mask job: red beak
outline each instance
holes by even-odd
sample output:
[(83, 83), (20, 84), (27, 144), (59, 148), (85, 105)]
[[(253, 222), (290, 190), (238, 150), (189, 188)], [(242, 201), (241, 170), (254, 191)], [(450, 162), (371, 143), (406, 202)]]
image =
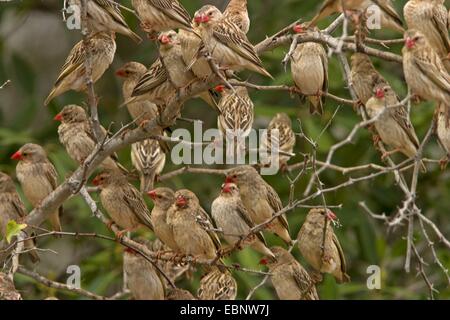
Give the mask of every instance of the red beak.
[(406, 37), (405, 43), (408, 49), (410, 49), (414, 47), (415, 45), (415, 40), (408, 37), (407, 39)]
[(267, 265), (268, 263), (268, 259), (266, 258), (262, 258), (259, 262), (260, 265)]
[(60, 121), (60, 123), (63, 119), (62, 115), (63, 114), (59, 113), (53, 118), (55, 121)]
[(225, 89), (225, 86), (223, 85), (217, 85), (214, 90), (219, 93), (223, 93)]
[(165, 35), (161, 35), (158, 40), (160, 41), (160, 43), (164, 45), (170, 43), (170, 39), (169, 37)]
[(95, 185), (93, 186), (99, 186), (100, 182), (100, 177), (98, 176), (97, 176), (93, 179), (92, 183)]
[(202, 16), (200, 15), (194, 17), (194, 22), (199, 23), (203, 22), (202, 21)]
[(147, 193), (149, 195), (151, 199), (155, 200), (157, 195), (155, 190), (152, 190)]
[(182, 196), (178, 196), (180, 197), (177, 197), (176, 201), (176, 205), (179, 207), (183, 207), (186, 206), (187, 202), (185, 198)]
[(385, 94), (384, 96), (384, 91), (381, 89), (377, 89), (376, 92), (376, 96), (379, 100), (380, 99), (384, 98)]
[(122, 69), (118, 69), (115, 73), (116, 76), (124, 78), (125, 76), (126, 78), (126, 71)]
[(302, 26), (300, 25), (296, 25), (293, 27), (293, 31), (296, 33), (302, 33), (304, 31)]
[(22, 160), (23, 158), (22, 153), (19, 151), (18, 151), (14, 153), (11, 157), (12, 160)]
[(333, 221), (337, 219), (337, 217), (335, 213), (334, 213), (330, 210), (328, 210), (326, 216), (328, 219)]
[(230, 193), (231, 191), (229, 183), (225, 183), (225, 184), (222, 189), (223, 192), (226, 193)]

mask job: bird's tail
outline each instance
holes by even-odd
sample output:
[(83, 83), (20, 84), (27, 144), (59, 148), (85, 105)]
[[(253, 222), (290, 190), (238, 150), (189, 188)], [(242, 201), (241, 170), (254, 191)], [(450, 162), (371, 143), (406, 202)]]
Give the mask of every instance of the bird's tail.
[[(60, 208), (49, 216), (49, 220), (53, 231), (60, 232), (62, 231), (62, 229), (60, 221), (60, 215), (62, 215), (63, 211), (63, 207), (61, 206)], [(58, 236), (61, 237), (61, 235)]]
[(53, 88), (47, 97), (44, 102), (44, 106), (47, 106), (50, 102), (52, 100), (57, 96), (57, 87), (53, 87)]
[(28, 253), (30, 258), (33, 263), (37, 263), (40, 262), (40, 258), (36, 249), (35, 248), (35, 244), (33, 240), (32, 239), (28, 239), (30, 240), (25, 241), (24, 246), (27, 251), (28, 249)]
[(323, 105), (321, 97), (314, 96), (310, 96), (309, 98), (308, 96), (309, 103), (310, 113), (314, 115), (315, 114), (322, 115), (323, 113)]
[(142, 42), (142, 38), (131, 30), (128, 30), (127, 34), (126, 35), (130, 37), (132, 40), (138, 44), (140, 44)]
[(153, 190), (155, 181), (156, 174), (154, 170), (151, 171), (153, 172), (148, 173), (144, 173), (140, 174), (140, 187), (141, 193), (146, 193), (152, 190)]

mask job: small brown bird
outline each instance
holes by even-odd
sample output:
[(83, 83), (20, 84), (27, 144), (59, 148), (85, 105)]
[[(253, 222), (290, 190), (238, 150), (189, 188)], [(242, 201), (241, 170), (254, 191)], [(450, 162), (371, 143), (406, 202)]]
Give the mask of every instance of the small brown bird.
[(250, 20), (247, 7), (247, 0), (230, 0), (224, 12), (224, 17), (239, 27), (243, 33), (247, 34), (249, 30), (250, 26)]
[(167, 214), (169, 209), (175, 202), (175, 193), (169, 188), (157, 188), (148, 192), (148, 193), (154, 204), (151, 214), (151, 221), (154, 228), (154, 232), (157, 237), (166, 245), (172, 250), (178, 252), (179, 250), (178, 246), (174, 238), (173, 231), (171, 227), (167, 222)]
[[(79, 41), (71, 50), (50, 93), (43, 104), (48, 105), (51, 100), (60, 95), (70, 90), (79, 91), (86, 91), (87, 89), (85, 74), (86, 74), (85, 63), (87, 56), (87, 52), (83, 41)], [(97, 82), (108, 68), (113, 61), (116, 49), (115, 37), (114, 33), (100, 32), (89, 37), (87, 46), (90, 53), (90, 57), (92, 68), (92, 79), (93, 83)]]
[(318, 13), (310, 22), (309, 26), (315, 26), (317, 22), (337, 12), (345, 13), (365, 11), (369, 6), (376, 5), (381, 11), (381, 27), (388, 28), (402, 33), (404, 32), (403, 23), (400, 17), (394, 8), (391, 0), (325, 0)]
[[(141, 78), (147, 71), (146, 67), (140, 63), (136, 62), (128, 62), (116, 71), (116, 75), (124, 79), (122, 90), (123, 96), (125, 101), (129, 100), (131, 97), (134, 89)], [(157, 105), (149, 101), (139, 101), (141, 102), (128, 103), (127, 108), (130, 115), (133, 120), (137, 121), (137, 125), (143, 122), (142, 121), (154, 119), (158, 113)]]
[[(175, 31), (171, 30), (169, 31), (160, 33), (158, 39), (160, 43), (159, 51), (162, 62), (168, 73), (168, 76), (172, 84), (179, 90), (187, 87), (198, 80), (195, 75), (191, 70), (189, 70), (183, 59), (182, 47), (178, 35)], [(205, 91), (197, 96), (201, 98), (212, 107), (217, 108), (217, 104), (209, 91)]]
[(0, 272), (0, 301), (3, 300), (22, 300), (22, 298), (20, 294), (15, 288), (14, 284), (10, 277), (6, 274), (2, 272)]
[[(82, 165), (86, 159), (93, 151), (96, 145), (96, 141), (90, 121), (85, 111), (82, 107), (75, 105), (68, 105), (63, 108), (61, 112), (54, 117), (54, 121), (60, 121), (61, 123), (58, 128), (58, 133), (61, 144), (65, 147), (67, 152), (72, 159)], [(119, 170), (126, 173), (126, 169), (119, 164), (115, 155), (112, 155), (104, 160), (101, 165), (102, 169), (115, 170)], [(106, 134), (106, 130), (101, 126), (103, 132)]]
[(264, 69), (261, 61), (256, 52), (253, 46), (249, 41), (244, 33), (234, 24), (223, 17), (222, 13), (216, 7), (210, 6), (205, 6), (202, 10), (198, 11), (195, 17), (195, 22), (199, 24), (199, 30), (206, 48), (221, 68), (228, 69), (235, 71), (246, 69), (256, 72), (271, 78), (273, 77)]
[(448, 106), (450, 105), (450, 76), (444, 66), (439, 56), (436, 52), (430, 45), (424, 35), (419, 31), (412, 29), (405, 32), (405, 46), (402, 51), (403, 53), (403, 67), (406, 80), (411, 91), (422, 98), (435, 101), (438, 103), (442, 103)]
[(197, 197), (194, 193), (185, 189), (176, 191), (175, 196), (176, 200), (167, 213), (167, 222), (172, 228), (175, 241), (181, 253), (192, 256), (202, 262), (217, 258), (217, 252), (220, 248), (220, 242), (218, 237), (212, 229), (214, 227), (208, 215), (201, 206)]
[[(336, 219), (336, 215), (328, 209), (320, 208), (312, 208), (309, 212), (304, 223), (301, 228), (298, 234), (298, 246), (301, 253), (306, 260), (317, 272), (324, 273), (331, 273), (339, 283), (349, 282), (350, 278), (346, 273), (346, 263), (343, 251), (330, 223), (331, 221)], [(323, 236), (325, 223), (327, 223), (325, 237)]]
[[(413, 29), (420, 30), (427, 39), (430, 45), (441, 58), (446, 58), (450, 51), (450, 41), (448, 33), (448, 12), (442, 0), (409, 0), (404, 7), (404, 16), (409, 29)], [(450, 70), (450, 64), (447, 60), (443, 62), (449, 72)]]
[[(25, 207), (18, 194), (15, 187), (14, 183), (11, 178), (6, 174), (0, 171), (0, 234), (2, 237), (6, 237), (7, 231), (7, 226), (9, 221), (13, 220), (17, 223), (21, 223), (22, 219), (24, 219), (27, 214)], [(37, 250), (33, 250), (34, 244), (32, 240), (28, 240), (23, 244), (29, 253), (30, 258), (33, 263), (36, 263), (40, 261), (40, 259), (36, 251)]]
[(144, 226), (151, 230), (153, 230), (150, 217), (150, 213), (147, 206), (138, 190), (128, 182), (125, 176), (116, 171), (105, 171), (95, 177), (93, 181), (93, 185), (100, 187), (100, 199), (102, 204), (114, 222), (123, 230), (117, 233), (117, 237), (121, 238), (124, 233), (135, 230), (141, 226)]
[[(281, 200), (276, 192), (259, 174), (253, 167), (245, 165), (230, 169), (226, 178), (226, 183), (235, 183), (239, 188), (242, 201), (253, 223), (258, 224), (264, 223), (273, 217), (273, 215), (282, 210), (283, 206)], [(276, 234), (288, 244), (292, 245), (292, 240), (289, 234), (289, 227), (287, 219), (284, 215), (280, 215), (267, 226), (266, 229)]]
[(188, 290), (177, 288), (173, 289), (169, 289), (169, 291), (166, 296), (166, 300), (197, 300)]
[(163, 171), (166, 160), (166, 155), (163, 150), (159, 141), (154, 139), (148, 139), (132, 144), (131, 149), (131, 158), (133, 166), (137, 169), (140, 177), (140, 189), (142, 193), (147, 192), (152, 189), (157, 176)]
[[(58, 175), (54, 166), (49, 160), (43, 148), (39, 145), (31, 143), (27, 143), (11, 156), (11, 159), (17, 160), (19, 161), (16, 167), (16, 174), (25, 195), (30, 202), (35, 208), (40, 206), (41, 202), (52, 192), (58, 187)], [(63, 212), (63, 208), (62, 206), (48, 217), (54, 231), (62, 231), (60, 220), (60, 216)]]
[(132, 295), (135, 300), (164, 300), (165, 296), (165, 288), (163, 282), (159, 273), (151, 263), (131, 248), (125, 248), (123, 257), (124, 261), (123, 266), (127, 281), (127, 287), (129, 288)]
[[(381, 84), (375, 87), (375, 94), (366, 104), (366, 109), (370, 118), (378, 117), (374, 124), (377, 132), (384, 144), (393, 147), (394, 149), (383, 154), (384, 158), (399, 151), (409, 158), (416, 156), (419, 146), (419, 142), (413, 126), (409, 118), (408, 112), (404, 106), (389, 108), (389, 106), (393, 106), (399, 104), (397, 96), (390, 86)], [(422, 163), (422, 169), (426, 168)], [(377, 116), (381, 113), (381, 116)]]
[(191, 18), (185, 8), (176, 0), (132, 0), (131, 3), (141, 21), (141, 26), (145, 32), (152, 34), (173, 29), (179, 29), (192, 30), (190, 22)]
[[(252, 221), (241, 199), (239, 190), (235, 184), (231, 183), (225, 183), (222, 187), (220, 195), (213, 201), (211, 208), (211, 214), (218, 228), (222, 229), (224, 238), (232, 247), (236, 245), (241, 238), (248, 235), (250, 231), (255, 225)], [(261, 232), (257, 232), (246, 238), (242, 243), (242, 245), (249, 245), (254, 249), (263, 254), (274, 257), (272, 253), (267, 247), (263, 234)]]
[(375, 85), (381, 84), (388, 85), (387, 81), (383, 77), (375, 68), (367, 54), (356, 52), (351, 57), (351, 78), (355, 92), (360, 102), (365, 105), (369, 99), (373, 96)]
[(319, 300), (315, 285), (313, 280), (308, 273), (298, 261), (285, 249), (277, 246), (270, 248), (275, 255), (276, 259), (267, 258), (261, 260), (261, 264), (267, 265), (271, 273), (270, 278), (280, 300)]
[(197, 292), (197, 296), (199, 300), (235, 300), (237, 295), (237, 283), (229, 271), (225, 269), (223, 272), (216, 267), (213, 267), (212, 270), (203, 276), (200, 282), (200, 286)]
[[(287, 163), (291, 157), (287, 154), (293, 154), (293, 150), (296, 142), (295, 135), (292, 129), (292, 121), (286, 113), (277, 113), (274, 118), (270, 122), (266, 132), (262, 135), (260, 147), (260, 154), (263, 155), (267, 154), (267, 158), (261, 160), (261, 164), (270, 164), (273, 156), (271, 151), (273, 147), (275, 150), (274, 160), (278, 162), (281, 169), (284, 170), (287, 168)], [(285, 153), (285, 154), (279, 154), (279, 150)]]
[[(130, 29), (124, 18), (118, 5), (110, 0), (87, 0), (87, 15), (88, 29), (90, 33), (105, 32), (111, 31), (122, 34), (129, 37), (137, 43), (142, 42), (142, 39)], [(77, 6), (81, 9), (81, 0), (69, 0), (67, 4)]]
[[(311, 114), (323, 114), (323, 107), (325, 100), (323, 94), (328, 92), (328, 59), (326, 51), (321, 44), (313, 42), (307, 42), (298, 44), (291, 58), (291, 72), (297, 91), (303, 95), (307, 95), (310, 103), (310, 110)], [(300, 33), (304, 32), (304, 25), (298, 25), (293, 28), (296, 33)]]

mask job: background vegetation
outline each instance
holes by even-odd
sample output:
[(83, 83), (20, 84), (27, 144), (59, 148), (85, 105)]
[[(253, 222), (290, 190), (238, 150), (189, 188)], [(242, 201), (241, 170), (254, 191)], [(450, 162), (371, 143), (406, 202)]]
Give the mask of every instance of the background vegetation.
[[(44, 146), (63, 180), (77, 165), (69, 158), (57, 139), (57, 124), (51, 119), (64, 105), (72, 103), (81, 104), (86, 100), (84, 95), (70, 92), (58, 98), (46, 109), (43, 103), (71, 46), (82, 38), (78, 30), (69, 31), (60, 17), (61, 1), (25, 0), (0, 4), (0, 84), (9, 78), (12, 82), (0, 92), (0, 169), (14, 176), (15, 163), (8, 157), (24, 143), (35, 142)], [(406, 228), (389, 229), (370, 218), (357, 204), (363, 200), (376, 212), (391, 214), (400, 206), (404, 196), (396, 186), (392, 174), (372, 179), (326, 195), (328, 204), (342, 204), (342, 209), (336, 211), (342, 225), (336, 231), (346, 254), (352, 283), (337, 285), (332, 277), (327, 277), (318, 288), (321, 299), (425, 299), (429, 295), (425, 283), (415, 272), (416, 260), (409, 275), (403, 270)], [(54, 280), (65, 282), (67, 265), (80, 265), (82, 273), (82, 287), (102, 295), (109, 295), (120, 290), (122, 283), (122, 247), (114, 243), (95, 239), (49, 238), (39, 240), (39, 247), (56, 251), (42, 253), (42, 262), (35, 268), (38, 272)], [(327, 101), (323, 118), (310, 116), (307, 107), (284, 92), (250, 92), (255, 105), (255, 128), (264, 128), (276, 112), (287, 112), (293, 120), (301, 119), (305, 133), (318, 142), (318, 158), (323, 161), (331, 145), (344, 138), (360, 119), (350, 107)], [(118, 49), (113, 64), (96, 85), (96, 92), (101, 98), (99, 108), (101, 123), (106, 126), (111, 122), (115, 123), (114, 129), (130, 120), (125, 108), (118, 108), (122, 101), (120, 80), (114, 76), (114, 71), (127, 61), (136, 60), (150, 66), (157, 54), (156, 45), (146, 40), (138, 46), (125, 36), (117, 35)], [(250, 1), (249, 7), (252, 23), (248, 38), (255, 44), (299, 18), (306, 20), (313, 16), (319, 5), (318, 1), (286, 0)], [(429, 165), (429, 172), (420, 176), (417, 202), (425, 215), (434, 221), (445, 235), (450, 236), (450, 189), (449, 170), (441, 171), (437, 165)], [(353, 142), (338, 151), (332, 163), (344, 166), (352, 166), (369, 163), (382, 164), (379, 152), (374, 149), (369, 131), (362, 129)], [(64, 230), (110, 234), (106, 227), (93, 216), (81, 198), (74, 197), (65, 203), (65, 214), (62, 220)], [(194, 190), (208, 212), (213, 199), (217, 196), (222, 180), (215, 176), (184, 174), (162, 184), (176, 189), (184, 187)], [(262, 56), (264, 65), (275, 78), (273, 83), (254, 74), (242, 73), (242, 78), (261, 84), (292, 84), (290, 72), (285, 72), (280, 62), (289, 48), (280, 48)], [(39, 299), (54, 295), (60, 298), (80, 299), (80, 297), (44, 287), (21, 275), (16, 275), (16, 286), (26, 299), (35, 298)], [(406, 88), (400, 64), (373, 59), (377, 68), (390, 82), (400, 96), (405, 96)], [(441, 270), (436, 267), (424, 241), (418, 248), (430, 263), (426, 272), (440, 293), (438, 298), (450, 298), (449, 284)], [(203, 120), (205, 128), (216, 127), (216, 115), (199, 99), (188, 102), (183, 111), (183, 116)], [(419, 137), (423, 137), (431, 120), (433, 110), (431, 102), (413, 106), (411, 117)], [(339, 62), (332, 56), (329, 67), (330, 79), (330, 92), (339, 96), (349, 98)], [(261, 276), (234, 271), (239, 287), (239, 298), (243, 298), (261, 280)], [(374, 263), (382, 269), (382, 290), (368, 290), (366, 286), (366, 268)], [(248, 249), (233, 255), (230, 259), (250, 268), (259, 268), (260, 255)], [(280, 174), (265, 178), (279, 192), (284, 204), (288, 201), (289, 183), (285, 176)], [(296, 236), (308, 209), (298, 209), (288, 215), (292, 237)], [(328, 169), (321, 177), (326, 188), (346, 181), (348, 177)], [(192, 15), (201, 5), (210, 2), (223, 9), (227, 1), (210, 1), (190, 0), (181, 2)], [(254, 299), (277, 299), (270, 282), (255, 293)], [(426, 149), (425, 157), (439, 159), (443, 154), (434, 140)], [(191, 281), (183, 280), (177, 284), (195, 293), (200, 273), (196, 273)], [(450, 263), (450, 252), (437, 244), (439, 258), (448, 267)], [(370, 37), (387, 38), (399, 38), (403, 35), (388, 31), (374, 32)], [(297, 138), (296, 152), (310, 153), (310, 147), (303, 139)], [(128, 147), (119, 154), (122, 163), (131, 169)], [(303, 178), (296, 187), (296, 196), (300, 198), (308, 180)], [(127, 20), (134, 30), (140, 30), (136, 19), (126, 12)], [(338, 112), (329, 129), (318, 136), (338, 108)], [(382, 49), (400, 53), (402, 44)], [(396, 0), (395, 5), (400, 13), (406, 0)], [(267, 235), (270, 244), (280, 244), (279, 239)], [(177, 169), (168, 161), (165, 172)], [(302, 159), (299, 155), (289, 161), (295, 163)], [(294, 130), (299, 131), (298, 123), (293, 121)], [(130, 0), (120, 1), (130, 8)], [(294, 254), (303, 262), (296, 247)], [(322, 22), (320, 26), (326, 26), (332, 19)], [(403, 160), (402, 156), (394, 156), (397, 161)], [(415, 234), (416, 240), (420, 241), (421, 234)], [(312, 204), (321, 204), (317, 198)]]

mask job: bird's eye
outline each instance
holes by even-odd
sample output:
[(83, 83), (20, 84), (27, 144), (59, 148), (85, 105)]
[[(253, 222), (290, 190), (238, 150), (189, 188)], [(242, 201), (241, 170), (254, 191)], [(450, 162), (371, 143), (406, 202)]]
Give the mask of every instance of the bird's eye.
[(212, 16), (213, 14), (213, 12), (209, 12), (209, 14), (207, 15)]
[(237, 177), (236, 173), (234, 176), (233, 174), (233, 178), (237, 178)]
[(22, 155), (26, 157), (27, 155), (28, 157), (28, 152), (23, 152)]

